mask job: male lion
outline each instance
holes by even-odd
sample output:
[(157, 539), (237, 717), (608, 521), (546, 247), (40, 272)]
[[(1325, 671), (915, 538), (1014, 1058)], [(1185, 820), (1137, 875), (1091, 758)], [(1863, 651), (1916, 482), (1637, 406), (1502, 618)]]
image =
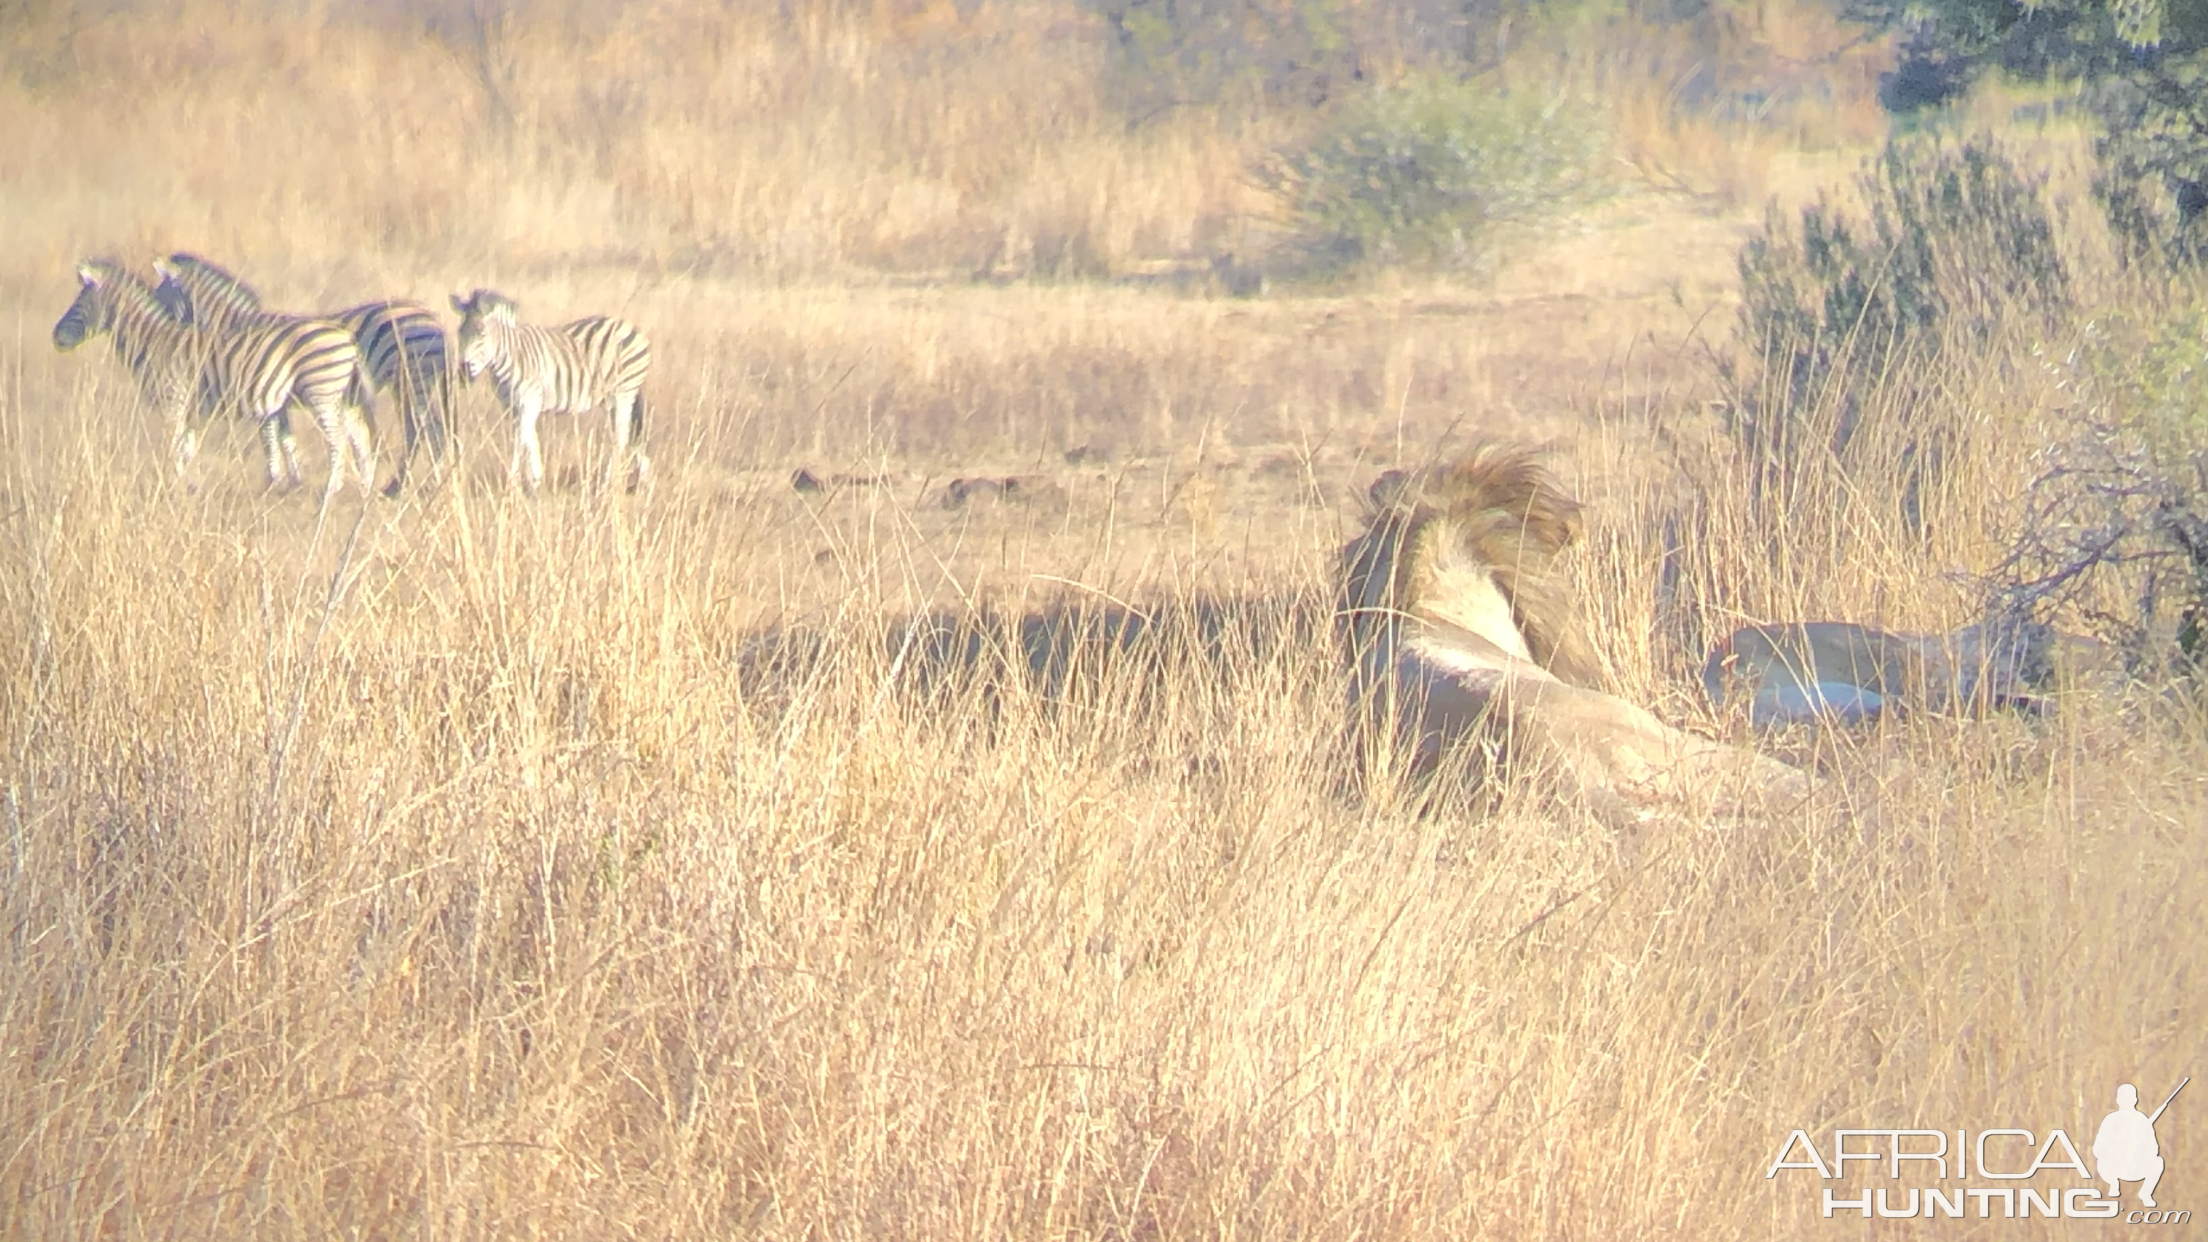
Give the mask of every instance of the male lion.
[(1581, 507), (1528, 450), (1488, 446), (1422, 480), (1389, 471), (1370, 488), (1367, 530), (1341, 551), (1339, 619), (1352, 659), (1352, 718), (1359, 730), (1406, 746), (1413, 772), (1432, 772), (1476, 727), (1488, 726), (1506, 761), (1546, 768), (1606, 817), (1642, 818), (1659, 806), (1687, 803), (1704, 794), (1738, 807), (1748, 798), (1797, 798), (1807, 787), (1803, 773), (1775, 760), (1673, 729), (1639, 706), (1592, 687), (1597, 672), (1575, 636), (1569, 601), (1551, 563), (1581, 532)]

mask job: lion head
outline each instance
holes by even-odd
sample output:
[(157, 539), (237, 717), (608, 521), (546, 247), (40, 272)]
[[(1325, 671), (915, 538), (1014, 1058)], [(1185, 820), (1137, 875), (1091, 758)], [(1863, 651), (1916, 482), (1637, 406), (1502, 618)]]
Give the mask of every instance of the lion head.
[(1414, 475), (1392, 470), (1378, 477), (1368, 491), (1365, 532), (1340, 552), (1341, 609), (1347, 633), (1364, 646), (1377, 629), (1407, 617), (1453, 625), (1472, 632), (1572, 683), (1587, 684), (1598, 672), (1577, 633), (1569, 591), (1557, 571), (1556, 560), (1583, 533), (1582, 508), (1531, 450), (1491, 444), (1431, 473)]

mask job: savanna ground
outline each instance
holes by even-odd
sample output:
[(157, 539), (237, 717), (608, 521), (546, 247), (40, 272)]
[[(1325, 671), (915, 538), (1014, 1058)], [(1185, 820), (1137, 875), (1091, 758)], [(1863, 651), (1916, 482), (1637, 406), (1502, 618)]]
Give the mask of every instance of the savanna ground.
[[(1116, 599), (1167, 617), (1197, 598), (1312, 599), (1370, 475), (1498, 436), (1547, 442), (1591, 505), (1592, 539), (1574, 567), (1618, 689), (1688, 727), (1719, 732), (1692, 677), (1707, 638), (1743, 620), (1825, 617), (1924, 630), (1973, 620), (1966, 582), (2007, 548), (2032, 452), (2079, 418), (2074, 346), (2095, 312), (2146, 296), (2077, 241), (2080, 314), (2013, 333), (1914, 387), (1856, 376), (1874, 404), (1932, 395), (1957, 429), (1950, 467), (1906, 524), (1833, 473), (1774, 511), (1723, 434), (1737, 252), (1772, 196), (1800, 203), (1876, 148), (1878, 49), (1808, 6), (1733, 11), (1710, 46), (1750, 73), (1814, 65), (1815, 105), (1744, 118), (1678, 101), (1687, 46), (1612, 14), (1518, 46), (1501, 70), (1602, 100), (1610, 190), (1454, 276), (1401, 268), (1228, 296), (1283, 227), (1252, 166), (1301, 121), (1280, 111), (1182, 108), (1134, 124), (1107, 104), (1094, 15), (1074, 5), (793, 4), (747, 17), (675, 1), (608, 8), (31, 7), (11, 14), (1, 142), (0, 568), (0, 1233), (12, 1237), (1752, 1237), (1928, 1228), (1824, 1221), (1808, 1174), (1763, 1175), (1792, 1128), (2062, 1126), (2084, 1146), (2120, 1081), (2151, 1101), (2208, 1062), (2197, 910), (2208, 842), (2208, 729), (2189, 695), (2152, 684), (2066, 696), (2046, 720), (1921, 720), (1791, 748), (1825, 776), (1811, 805), (1775, 823), (1668, 822), (1622, 836), (1524, 781), (1423, 814), (1384, 787), (1349, 797), (1341, 775), (1342, 681), (1326, 637), (1285, 629), (1228, 657), (1192, 647), (1059, 703), (1012, 684), (909, 693), (895, 636), (913, 610)], [(186, 490), (106, 345), (59, 357), (46, 343), (84, 257), (177, 249), (231, 263), (283, 307), (501, 287), (535, 319), (622, 312), (653, 335), (652, 489), (623, 498), (589, 486), (605, 431), (548, 424), (553, 484), (533, 502), (504, 489), (505, 431), (484, 392), (467, 395), (457, 481), (392, 502), (263, 495), (243, 431), (213, 435)], [(2203, 1208), (2198, 1087), (2161, 1124), (2165, 1206)], [(794, 624), (831, 637), (832, 658), (765, 683), (743, 657), (760, 632)], [(1041, 475), (1016, 499), (942, 503), (949, 478)], [(2016, 133), (2075, 198), (2074, 134)], [(2062, 1223), (1968, 1221), (1943, 1230), (2038, 1237)], [(795, 468), (880, 481), (798, 494)]]

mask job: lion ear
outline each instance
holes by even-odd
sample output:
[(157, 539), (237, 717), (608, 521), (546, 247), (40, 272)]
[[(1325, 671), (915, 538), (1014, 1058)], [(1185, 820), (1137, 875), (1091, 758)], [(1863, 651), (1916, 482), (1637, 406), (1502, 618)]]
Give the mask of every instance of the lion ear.
[(1401, 469), (1390, 469), (1374, 479), (1368, 489), (1368, 498), (1376, 508), (1390, 508), (1404, 493), (1409, 476)]

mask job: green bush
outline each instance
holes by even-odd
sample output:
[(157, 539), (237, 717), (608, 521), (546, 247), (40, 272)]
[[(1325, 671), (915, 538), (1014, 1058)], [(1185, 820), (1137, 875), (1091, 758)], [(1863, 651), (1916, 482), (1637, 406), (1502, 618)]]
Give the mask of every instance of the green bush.
[(1801, 211), (1798, 224), (1775, 213), (1739, 257), (1742, 291), (1729, 429), (1752, 463), (1758, 498), (1788, 506), (1804, 472), (1836, 468), (1849, 477), (1898, 481), (1897, 499), (1912, 526), (1920, 520), (1919, 497), (1954, 445), (1953, 429), (1939, 422), (1954, 403), (1929, 399), (1954, 371), (1951, 362), (1979, 358), (2002, 328), (2044, 329), (2070, 300), (2070, 277), (2040, 185), (1986, 139), (1953, 144), (1930, 137), (1895, 138), (1859, 183), (1860, 209), (1823, 200)]
[(2135, 433), (2146, 456), (2163, 474), (2178, 478), (2195, 479), (2208, 460), (2208, 305), (2181, 303), (2164, 314), (2139, 316), (2107, 315), (2092, 324), (2072, 366), (2073, 383), (2082, 397), (2107, 418)]
[(2121, 77), (2095, 83), (2086, 95), (2105, 127), (2094, 143), (2099, 166), (2093, 189), (2129, 261), (2183, 268), (2208, 257), (2208, 52), (2168, 59), (2158, 77), (2171, 85), (2161, 92), (2145, 89), (2140, 82)]
[(1592, 111), (1564, 98), (1505, 92), (1486, 81), (1420, 76), (1344, 105), (1310, 139), (1281, 155), (1273, 181), (1289, 202), (1309, 254), (1323, 266), (1359, 263), (1468, 267), (1486, 255), (1498, 225), (1539, 219), (1600, 193), (1604, 130)]
[(2004, 600), (2045, 610), (2066, 607), (2118, 644), (2136, 674), (2152, 677), (2175, 670), (2167, 657), (2173, 648), (2196, 671), (2208, 653), (2208, 305), (2174, 288), (2175, 298), (2136, 288), (2129, 307), (2099, 315), (2084, 326), (2081, 341), (2052, 364), (2072, 398), (2065, 432), (2038, 454), (2038, 473), (2027, 489), (2020, 533), (1995, 578)]
[(1187, 106), (1267, 109), (1320, 107), (1358, 91), (1380, 67), (1412, 65), (1466, 69), (1486, 63), (1485, 53), (1514, 19), (1523, 22), (1530, 0), (1390, 0), (1382, 5), (1365, 0), (1081, 0), (1102, 22), (1108, 45), (1106, 92), (1136, 125)]
[(1823, 384), (1835, 369), (1957, 337), (1976, 344), (2014, 313), (2044, 315), (2068, 303), (2069, 277), (2038, 179), (2022, 174), (2000, 149), (1984, 139), (1949, 145), (1932, 138), (1895, 139), (1858, 185), (1865, 209), (1855, 212), (1823, 201), (1802, 210), (1798, 230), (1776, 216), (1742, 251), (1740, 337), (1761, 357), (1779, 351), (1797, 386)]

